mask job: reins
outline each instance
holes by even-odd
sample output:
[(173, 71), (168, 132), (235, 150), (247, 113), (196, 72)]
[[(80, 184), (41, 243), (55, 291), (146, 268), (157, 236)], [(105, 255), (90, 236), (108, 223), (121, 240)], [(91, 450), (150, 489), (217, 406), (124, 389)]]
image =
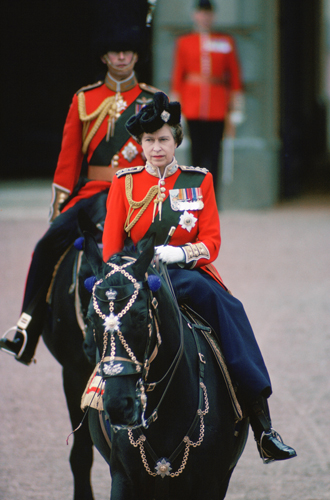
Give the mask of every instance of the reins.
[[(204, 368), (205, 362), (204, 357), (201, 351), (200, 344), (195, 328), (200, 329), (205, 328), (198, 325), (192, 326), (187, 320), (187, 325), (191, 329), (195, 343), (199, 361), (199, 386), (198, 407), (192, 423), (186, 435), (168, 459), (163, 458), (159, 459), (143, 433), (140, 426), (128, 428), (128, 437), (131, 445), (136, 448), (139, 447), (142, 462), (148, 474), (154, 477), (160, 476), (163, 478), (166, 476), (172, 477), (177, 477), (182, 473), (186, 466), (189, 457), (190, 447), (199, 447), (203, 441), (205, 429), (204, 422), (204, 416), (209, 412), (209, 404), (206, 387), (204, 383)], [(166, 282), (171, 292), (180, 320), (180, 347), (174, 360), (173, 361), (177, 361), (175, 365), (169, 381), (156, 408), (146, 422), (145, 428), (149, 427), (150, 423), (154, 422), (158, 416), (158, 410), (172, 381), (177, 369), (182, 356), (184, 344), (184, 335), (182, 317), (166, 267), (161, 263), (161, 271)], [(183, 459), (180, 466), (176, 472), (171, 472), (172, 468), (171, 465), (173, 462), (184, 449)], [(194, 443), (190, 438), (197, 427), (198, 421), (200, 421), (200, 428), (198, 440)], [(150, 468), (147, 459), (145, 447), (155, 464), (155, 473)], [(136, 429), (139, 435), (137, 440), (134, 439), (133, 432)], [(158, 382), (158, 384), (162, 381), (169, 372)]]
[(168, 376), (172, 370), (169, 380), (165, 389), (157, 405), (151, 414), (145, 422), (144, 428), (148, 428), (151, 423), (155, 421), (158, 417), (158, 410), (170, 386), (178, 367), (183, 354), (184, 346), (184, 335), (182, 317), (172, 285), (168, 274), (167, 267), (162, 264), (161, 262), (160, 266), (161, 272), (167, 285), (169, 289), (176, 309), (179, 321), (180, 341), (179, 348), (170, 366), (162, 378), (156, 382), (149, 384), (145, 384), (147, 392), (153, 391), (157, 385), (161, 384)]

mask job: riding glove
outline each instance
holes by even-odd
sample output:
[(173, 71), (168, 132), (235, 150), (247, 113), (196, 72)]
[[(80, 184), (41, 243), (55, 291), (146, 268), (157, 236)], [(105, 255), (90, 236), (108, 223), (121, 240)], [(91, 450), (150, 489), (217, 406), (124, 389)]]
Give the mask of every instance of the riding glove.
[(155, 255), (158, 255), (160, 260), (165, 263), (168, 264), (181, 263), (185, 262), (185, 256), (184, 252), (181, 247), (176, 247), (168, 245), (164, 246), (165, 245), (163, 245), (155, 247)]

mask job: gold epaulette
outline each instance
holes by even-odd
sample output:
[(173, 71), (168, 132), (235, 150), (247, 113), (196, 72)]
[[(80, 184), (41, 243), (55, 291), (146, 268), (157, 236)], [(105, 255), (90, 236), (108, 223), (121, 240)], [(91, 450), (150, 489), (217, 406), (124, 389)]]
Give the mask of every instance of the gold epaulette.
[(198, 167), (190, 166), (185, 166), (179, 165), (179, 168), (183, 171), (195, 172), (202, 173), (206, 175), (209, 171), (208, 169), (197, 166)]
[(160, 90), (154, 87), (144, 83), (139, 83), (139, 87), (142, 88), (140, 89), (151, 93), (161, 92)]
[(144, 170), (145, 167), (143, 166), (136, 166), (132, 167), (121, 169), (116, 172), (116, 176), (119, 178), (123, 176), (124, 175), (138, 173)]
[(81, 88), (76, 92), (77, 96), (80, 92), (83, 92), (91, 90), (100, 86), (105, 82), (103, 81), (99, 81), (93, 84), (88, 85)]

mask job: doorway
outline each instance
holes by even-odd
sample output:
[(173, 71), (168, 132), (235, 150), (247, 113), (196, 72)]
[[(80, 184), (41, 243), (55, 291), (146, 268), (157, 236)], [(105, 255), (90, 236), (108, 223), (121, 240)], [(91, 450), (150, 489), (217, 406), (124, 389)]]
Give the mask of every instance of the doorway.
[(280, 106), (281, 110), (280, 133), (282, 142), (281, 163), (281, 198), (285, 199), (302, 195), (322, 192), (330, 193), (330, 175), (329, 160), (327, 148), (326, 131), (327, 124), (325, 103), (321, 100), (322, 70), (322, 49), (321, 44), (322, 22), (322, 0), (299, 0), (280, 0)]

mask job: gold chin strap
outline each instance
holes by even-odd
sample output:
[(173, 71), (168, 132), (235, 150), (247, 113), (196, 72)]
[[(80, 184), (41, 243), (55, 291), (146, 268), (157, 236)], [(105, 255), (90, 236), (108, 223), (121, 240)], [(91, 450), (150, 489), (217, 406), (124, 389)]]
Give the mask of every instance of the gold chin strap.
[[(100, 127), (104, 119), (109, 115), (108, 122), (108, 128), (106, 138), (107, 142), (114, 134), (116, 120), (120, 117), (121, 113), (127, 106), (127, 104), (120, 93), (118, 92), (113, 96), (108, 97), (100, 104), (96, 110), (89, 114), (86, 113), (85, 95), (83, 91), (78, 94), (78, 111), (80, 120), (83, 122), (83, 130), (82, 134), (83, 142), (82, 150), (83, 154), (86, 154), (89, 145), (92, 139)], [(95, 119), (97, 119), (88, 134), (87, 133), (90, 122)]]
[[(140, 201), (134, 201), (132, 197), (133, 185), (133, 177), (131, 174), (127, 174), (125, 180), (125, 190), (127, 199), (129, 203), (130, 208), (125, 222), (124, 228), (130, 237), (130, 231), (132, 227), (136, 224), (147, 208), (154, 198), (155, 207), (157, 203), (161, 203), (163, 199), (161, 195), (160, 185), (155, 185), (151, 187), (145, 197)], [(130, 219), (135, 209), (140, 209), (134, 219), (130, 223)], [(155, 208), (154, 210), (155, 215)]]

